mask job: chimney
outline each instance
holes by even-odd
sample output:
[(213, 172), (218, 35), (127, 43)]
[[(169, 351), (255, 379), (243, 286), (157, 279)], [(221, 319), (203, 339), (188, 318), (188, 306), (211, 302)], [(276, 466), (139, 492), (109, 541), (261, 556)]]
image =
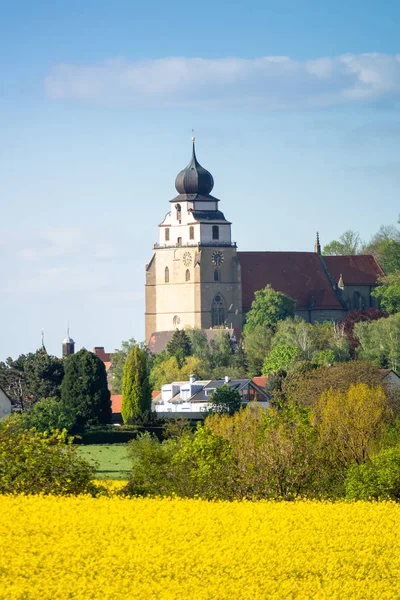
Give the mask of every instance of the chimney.
[(224, 379), (224, 383), (227, 384), (231, 381), (231, 378), (229, 376), (225, 376)]
[(190, 375), (189, 379), (189, 383), (192, 385), (194, 384), (196, 379), (194, 375)]

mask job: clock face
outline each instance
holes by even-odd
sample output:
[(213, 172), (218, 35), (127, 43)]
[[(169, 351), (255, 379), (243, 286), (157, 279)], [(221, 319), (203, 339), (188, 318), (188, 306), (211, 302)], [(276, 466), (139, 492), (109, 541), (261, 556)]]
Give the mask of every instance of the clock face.
[(185, 252), (183, 256), (183, 262), (186, 267), (190, 266), (191, 262), (192, 262), (192, 258), (190, 252)]
[(218, 250), (212, 253), (212, 261), (215, 266), (219, 266), (223, 263), (224, 259), (224, 256), (222, 252)]

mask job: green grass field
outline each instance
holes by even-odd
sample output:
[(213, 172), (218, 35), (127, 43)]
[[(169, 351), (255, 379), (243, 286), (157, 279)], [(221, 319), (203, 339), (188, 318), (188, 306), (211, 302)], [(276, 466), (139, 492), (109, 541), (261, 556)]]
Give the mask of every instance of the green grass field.
[(78, 450), (81, 456), (89, 461), (98, 463), (97, 468), (97, 479), (128, 479), (131, 467), (131, 462), (127, 453), (127, 444), (116, 444), (102, 445), (84, 445), (78, 446)]

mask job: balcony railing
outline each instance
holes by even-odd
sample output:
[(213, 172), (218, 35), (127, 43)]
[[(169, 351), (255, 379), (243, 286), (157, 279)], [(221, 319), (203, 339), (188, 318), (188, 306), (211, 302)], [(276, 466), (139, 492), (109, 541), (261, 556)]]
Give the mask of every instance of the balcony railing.
[(200, 242), (191, 241), (184, 243), (177, 243), (179, 242), (173, 243), (171, 242), (162, 244), (156, 243), (153, 246), (154, 249), (173, 248), (198, 247), (230, 247), (237, 248), (237, 242), (224, 242), (215, 240), (208, 242)]

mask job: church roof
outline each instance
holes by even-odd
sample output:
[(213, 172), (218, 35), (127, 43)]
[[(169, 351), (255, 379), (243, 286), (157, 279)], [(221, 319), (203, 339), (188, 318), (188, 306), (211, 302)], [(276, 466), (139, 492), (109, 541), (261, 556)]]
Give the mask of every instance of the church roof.
[(208, 210), (202, 211), (197, 210), (193, 210), (192, 213), (194, 220), (199, 221), (205, 221), (203, 220), (212, 221), (222, 221), (227, 223), (227, 222), (224, 215), (221, 211), (217, 210), (212, 211)]
[(377, 279), (381, 276), (385, 274), (375, 259), (373, 255), (355, 255), (353, 256), (323, 256), (327, 266), (335, 282), (338, 282), (341, 274), (345, 285), (376, 285)]
[(249, 312), (256, 291), (262, 289), (269, 284), (275, 289), (297, 300), (297, 310), (307, 310), (311, 308), (319, 310), (343, 310), (343, 306), (332, 284), (338, 282), (341, 274), (346, 285), (376, 285), (378, 277), (383, 273), (373, 256), (368, 255), (348, 256), (329, 256), (323, 257), (314, 252), (238, 252), (238, 257), (241, 267), (243, 307), (244, 312)]
[(199, 194), (204, 196), (208, 196), (213, 188), (214, 184), (213, 178), (210, 172), (200, 165), (197, 159), (195, 151), (195, 143), (193, 138), (192, 156), (188, 165), (177, 176), (175, 182), (175, 186), (179, 194)]
[(319, 255), (312, 252), (237, 252), (238, 257), (241, 267), (243, 307), (244, 312), (249, 312), (256, 291), (262, 289), (269, 284), (275, 289), (297, 300), (297, 309), (309, 309), (312, 305), (313, 309), (342, 310), (342, 306), (333, 288)]

